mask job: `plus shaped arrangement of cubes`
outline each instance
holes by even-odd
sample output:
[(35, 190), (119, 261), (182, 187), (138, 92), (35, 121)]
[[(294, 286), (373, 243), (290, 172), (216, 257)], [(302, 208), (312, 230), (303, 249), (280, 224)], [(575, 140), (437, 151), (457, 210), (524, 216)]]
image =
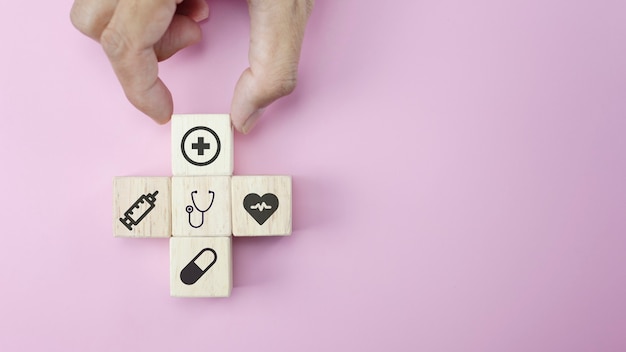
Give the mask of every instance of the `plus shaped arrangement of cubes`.
[(291, 234), (292, 211), (291, 176), (233, 176), (233, 131), (229, 115), (225, 114), (213, 115), (173, 115), (171, 123), (172, 141), (172, 177), (118, 177), (114, 178), (113, 219), (115, 237), (161, 238), (170, 236), (170, 295), (177, 297), (228, 297), (232, 290), (232, 236), (283, 236)]

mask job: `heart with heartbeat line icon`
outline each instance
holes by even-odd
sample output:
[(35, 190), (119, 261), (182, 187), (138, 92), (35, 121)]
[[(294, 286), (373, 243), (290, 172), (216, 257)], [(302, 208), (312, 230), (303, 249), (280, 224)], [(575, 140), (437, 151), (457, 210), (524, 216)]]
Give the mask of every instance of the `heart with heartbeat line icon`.
[(255, 220), (259, 225), (263, 225), (269, 218), (277, 209), (279, 205), (279, 201), (276, 195), (270, 193), (264, 194), (262, 197), (255, 193), (250, 193), (244, 198), (243, 203), (244, 208)]

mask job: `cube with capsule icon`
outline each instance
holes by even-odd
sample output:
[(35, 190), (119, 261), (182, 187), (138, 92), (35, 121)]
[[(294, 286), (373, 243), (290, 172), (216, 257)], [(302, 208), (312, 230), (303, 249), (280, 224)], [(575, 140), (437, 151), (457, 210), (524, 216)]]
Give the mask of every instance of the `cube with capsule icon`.
[(174, 176), (172, 180), (172, 236), (194, 236), (198, 237), (207, 236), (231, 236), (231, 178), (227, 176), (194, 176), (178, 177)]
[(171, 218), (170, 177), (115, 177), (114, 181), (113, 210), (113, 218), (114, 236), (119, 237), (171, 237)]
[(174, 114), (171, 121), (172, 172), (174, 176), (215, 175), (232, 175), (233, 169), (233, 130), (230, 119), (230, 115), (226, 114)]
[(231, 237), (171, 237), (170, 242), (170, 295), (176, 297), (229, 297), (233, 286), (232, 274), (232, 250)]

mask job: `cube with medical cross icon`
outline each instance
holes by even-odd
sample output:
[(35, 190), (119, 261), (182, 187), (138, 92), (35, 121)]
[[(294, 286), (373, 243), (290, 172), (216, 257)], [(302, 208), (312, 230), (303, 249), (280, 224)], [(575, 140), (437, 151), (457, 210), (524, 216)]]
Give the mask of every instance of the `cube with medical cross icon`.
[(172, 178), (172, 236), (176, 237), (183, 236), (205, 237), (210, 236), (230, 236), (232, 232), (231, 225), (231, 176), (181, 176)]
[(171, 119), (172, 167), (173, 176), (216, 175), (232, 175), (233, 169), (233, 128), (228, 114), (174, 114)]

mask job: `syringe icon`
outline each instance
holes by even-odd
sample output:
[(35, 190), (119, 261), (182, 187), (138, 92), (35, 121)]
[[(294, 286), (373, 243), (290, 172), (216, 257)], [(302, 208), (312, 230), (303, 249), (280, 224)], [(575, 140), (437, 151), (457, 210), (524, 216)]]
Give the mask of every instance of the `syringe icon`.
[(119, 219), (122, 223), (127, 229), (132, 231), (132, 227), (138, 225), (148, 214), (155, 206), (156, 198), (158, 191), (153, 192), (155, 193), (150, 194), (150, 193), (140, 196), (133, 204), (124, 214), (125, 217)]

